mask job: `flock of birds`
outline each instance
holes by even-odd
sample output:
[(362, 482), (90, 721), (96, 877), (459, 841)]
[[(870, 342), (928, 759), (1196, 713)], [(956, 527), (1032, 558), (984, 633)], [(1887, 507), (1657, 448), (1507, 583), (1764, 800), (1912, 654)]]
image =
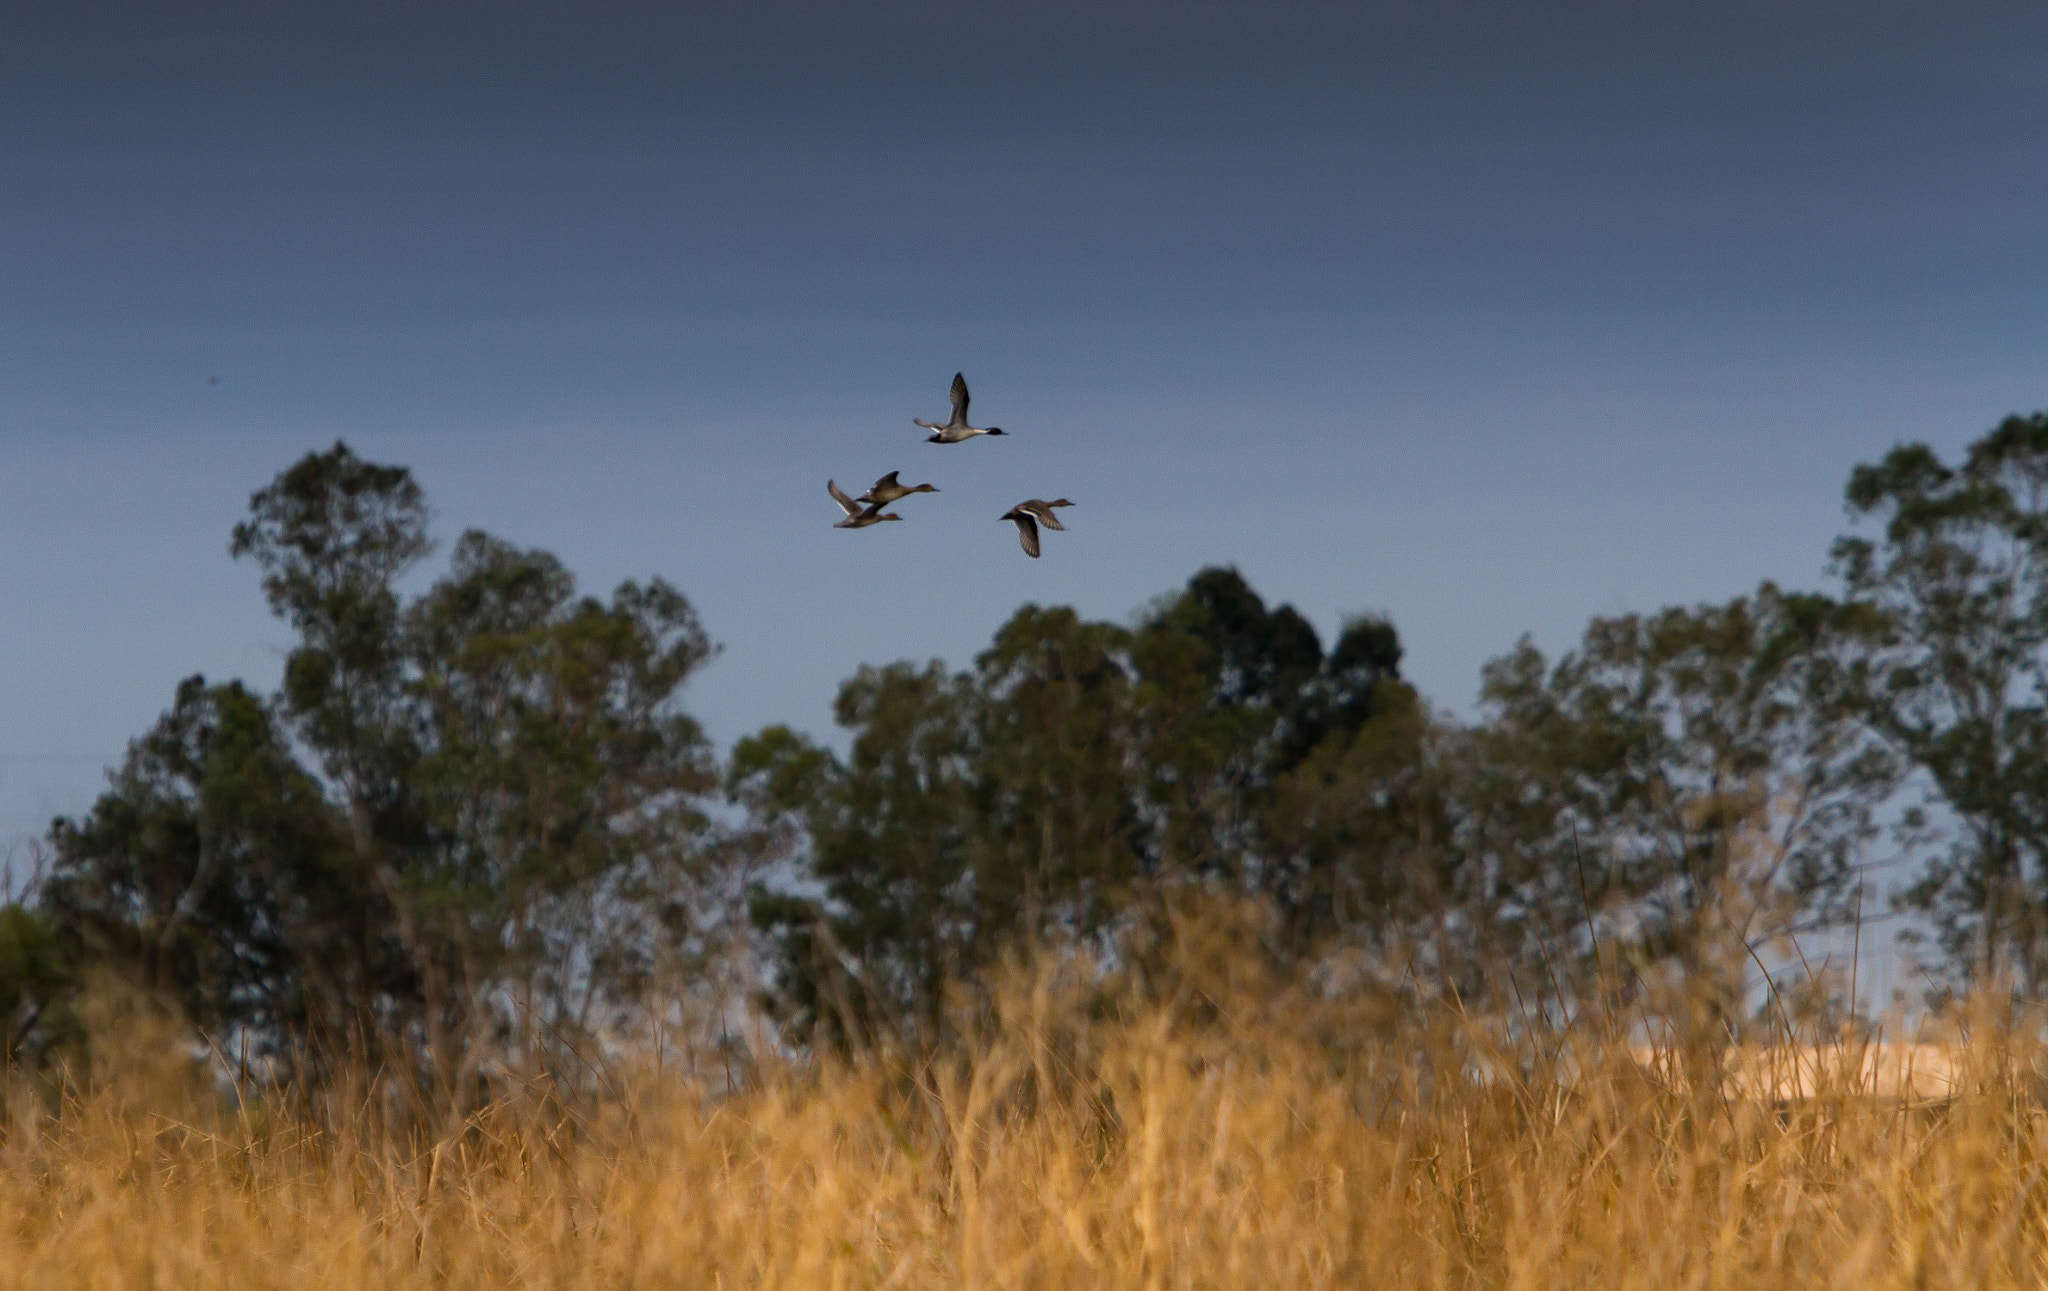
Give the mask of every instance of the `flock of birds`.
[[(890, 471), (858, 498), (850, 498), (828, 478), (828, 494), (847, 513), (834, 527), (858, 530), (883, 521), (895, 521), (904, 518), (883, 508), (912, 494), (938, 491), (930, 482), (909, 487), (898, 482), (899, 471)], [(999, 518), (1017, 524), (1021, 546), (1027, 555), (1035, 559), (1041, 554), (1039, 526), (1061, 531), (1065, 530), (1054, 509), (1074, 505), (1067, 499), (1061, 498), (1049, 502), (1034, 498), (1020, 503)], [(956, 374), (951, 387), (952, 412), (949, 422), (939, 423), (913, 418), (914, 424), (932, 431), (926, 443), (956, 444), (981, 435), (1004, 435), (999, 427), (975, 428), (968, 423), (969, 392), (963, 374)]]

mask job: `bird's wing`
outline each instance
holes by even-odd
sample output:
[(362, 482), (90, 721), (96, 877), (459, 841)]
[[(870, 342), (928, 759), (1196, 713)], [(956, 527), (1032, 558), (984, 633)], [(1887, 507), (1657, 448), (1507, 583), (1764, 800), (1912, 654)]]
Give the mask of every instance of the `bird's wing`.
[(892, 471), (876, 481), (872, 487), (871, 491), (877, 491), (897, 486), (899, 471)]
[(1064, 531), (1064, 526), (1058, 519), (1050, 504), (1036, 500), (1021, 504), (1021, 508), (1033, 514), (1039, 522), (1054, 530)]
[(963, 373), (956, 373), (951, 388), (952, 414), (952, 425), (965, 426), (968, 420), (969, 392)]
[(937, 431), (946, 429), (945, 426), (939, 423), (934, 423), (918, 418), (913, 418), (913, 423), (920, 427)]
[(1029, 514), (1019, 513), (1012, 517), (1017, 525), (1021, 544), (1027, 555), (1035, 559), (1040, 557), (1040, 542), (1037, 524)]
[(835, 502), (839, 504), (849, 517), (857, 516), (863, 508), (836, 486), (836, 482), (828, 479), (828, 492)]

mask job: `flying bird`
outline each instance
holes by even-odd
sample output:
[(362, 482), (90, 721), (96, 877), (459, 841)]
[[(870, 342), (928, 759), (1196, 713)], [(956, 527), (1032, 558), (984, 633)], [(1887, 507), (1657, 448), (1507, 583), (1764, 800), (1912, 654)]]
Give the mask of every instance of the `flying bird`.
[(1054, 530), (1064, 531), (1065, 527), (1054, 513), (1054, 508), (1067, 507), (1075, 505), (1064, 497), (1050, 502), (1034, 499), (1018, 504), (1017, 509), (1029, 513), (1035, 517), (1038, 522)]
[(957, 372), (951, 387), (952, 414), (949, 422), (942, 424), (914, 418), (914, 424), (935, 431), (926, 441), (932, 443), (957, 443), (978, 435), (1000, 435), (1004, 433), (999, 427), (973, 428), (968, 423), (969, 391), (963, 375)]
[(1032, 513), (1021, 506), (1017, 506), (1005, 513), (1000, 519), (1016, 522), (1021, 545), (1026, 554), (1035, 559), (1040, 557), (1040, 537), (1037, 522)]
[(863, 503), (885, 505), (915, 493), (939, 491), (929, 483), (912, 486), (904, 486), (898, 482), (899, 471), (892, 471), (875, 482), (873, 486), (855, 501)]
[(837, 488), (836, 482), (828, 479), (828, 492), (846, 513), (846, 517), (832, 527), (855, 529), (869, 526), (877, 522), (901, 520), (902, 516), (882, 512), (882, 502), (864, 507)]

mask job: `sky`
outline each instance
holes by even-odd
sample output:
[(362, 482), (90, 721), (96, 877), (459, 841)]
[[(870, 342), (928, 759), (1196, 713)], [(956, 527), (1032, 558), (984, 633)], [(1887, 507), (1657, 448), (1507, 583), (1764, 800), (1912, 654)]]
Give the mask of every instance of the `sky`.
[[(1527, 633), (1555, 653), (1593, 616), (1737, 596), (1764, 580), (1820, 587), (1849, 469), (1908, 439), (1953, 451), (2009, 413), (2048, 407), (2048, 6), (1947, 0), (1369, 0), (1340, 4), (1019, 4), (233, 3), (10, 0), (0, 22), (0, 831), (17, 844), (90, 803), (110, 765), (191, 672), (273, 686), (290, 638), (226, 543), (252, 492), (300, 455), (343, 438), (366, 457), (411, 466), (431, 496), (443, 553), (467, 527), (559, 553), (591, 591), (658, 574), (684, 590), (723, 649), (686, 700), (722, 745), (773, 721), (829, 736), (835, 687), (862, 662), (971, 658), (1024, 601), (1125, 621), (1207, 564), (1234, 563), (1270, 602), (1293, 602), (1330, 640), (1349, 614), (1388, 614), (1407, 645), (1406, 675), (1448, 713), (1473, 714), (1481, 665)], [(900, 504), (908, 523), (839, 532), (826, 478), (855, 489), (892, 469), (942, 490)], [(956, 369), (1003, 438), (931, 447), (910, 418), (942, 419)], [(1066, 495), (1076, 504), (1033, 562), (998, 516), (1018, 499)]]

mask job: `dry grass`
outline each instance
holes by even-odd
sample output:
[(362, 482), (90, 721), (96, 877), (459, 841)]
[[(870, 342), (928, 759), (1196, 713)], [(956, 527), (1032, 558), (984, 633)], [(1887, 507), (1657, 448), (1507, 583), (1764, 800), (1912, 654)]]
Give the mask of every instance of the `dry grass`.
[(128, 1058), (108, 1061), (58, 1108), (17, 1089), (0, 1153), (0, 1286), (44, 1288), (969, 1288), (1692, 1287), (2038, 1286), (2048, 1268), (2043, 1106), (2023, 1089), (2009, 1048), (1985, 1057), (1955, 1100), (1916, 1107), (1842, 1088), (1789, 1108), (1692, 1094), (1645, 1076), (1623, 1047), (1565, 1034), (1504, 1051), (1474, 1026), (1188, 985), (1167, 1003), (1110, 1008), (1040, 975), (1006, 994), (973, 1041), (947, 1060), (763, 1071), (748, 1092), (722, 1099), (682, 1078), (644, 1073), (610, 1097), (568, 1102), (542, 1089), (507, 1098), (444, 1136), (390, 1131), (368, 1101), (293, 1117), (215, 1097), (132, 1023)]

